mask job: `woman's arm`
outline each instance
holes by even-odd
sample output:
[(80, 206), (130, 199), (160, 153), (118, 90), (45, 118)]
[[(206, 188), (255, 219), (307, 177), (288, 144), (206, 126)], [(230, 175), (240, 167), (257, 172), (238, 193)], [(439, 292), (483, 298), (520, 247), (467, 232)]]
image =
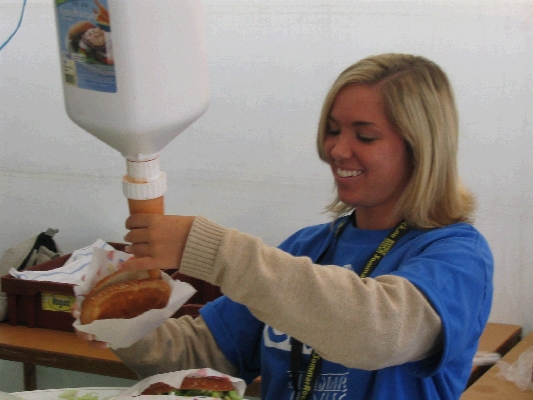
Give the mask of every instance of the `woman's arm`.
[(392, 275), (361, 279), (351, 271), (339, 267), (314, 265), (308, 257), (295, 257), (279, 249), (265, 245), (260, 239), (216, 224), (202, 217), (195, 217), (181, 260), (180, 272), (220, 286), (223, 293), (236, 302), (244, 304), (261, 321), (311, 346), (326, 359), (349, 367), (371, 370), (421, 359), (438, 351), (441, 341), (441, 320), (423, 294), (406, 279)]
[(186, 369), (204, 368), (208, 366), (214, 369), (232, 376), (237, 376), (237, 369), (225, 357), (219, 348), (209, 329), (201, 317), (194, 319), (188, 316), (177, 319), (170, 319), (162, 326), (128, 348), (113, 350), (118, 357), (135, 372), (142, 379), (156, 374)]

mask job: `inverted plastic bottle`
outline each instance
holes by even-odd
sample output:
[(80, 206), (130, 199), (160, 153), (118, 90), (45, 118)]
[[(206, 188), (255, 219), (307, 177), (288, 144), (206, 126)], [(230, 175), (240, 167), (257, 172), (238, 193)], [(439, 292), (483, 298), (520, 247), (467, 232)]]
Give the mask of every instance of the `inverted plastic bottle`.
[(137, 210), (140, 201), (151, 201), (142, 204), (163, 210), (163, 193), (166, 189), (166, 176), (159, 169), (159, 156), (162, 149), (205, 112), (209, 104), (208, 70), (205, 41), (205, 26), (202, 3), (196, 0), (57, 0), (55, 4), (65, 105), (68, 116), (78, 125), (122, 154), (127, 160), (127, 174), (123, 181), (124, 193), (128, 199), (130, 210)]

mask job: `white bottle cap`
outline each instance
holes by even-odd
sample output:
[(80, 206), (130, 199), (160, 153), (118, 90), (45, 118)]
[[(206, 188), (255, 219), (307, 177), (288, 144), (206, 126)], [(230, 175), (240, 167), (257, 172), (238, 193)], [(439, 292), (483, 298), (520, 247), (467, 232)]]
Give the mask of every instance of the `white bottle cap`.
[(138, 161), (126, 160), (127, 168), (127, 175), (128, 179), (133, 183), (146, 183), (154, 181), (158, 179), (160, 174), (160, 161), (159, 157), (153, 159), (145, 161)]
[(123, 177), (122, 183), (124, 196), (129, 199), (138, 200), (147, 200), (157, 198), (163, 196), (167, 189), (167, 181), (166, 174), (160, 171), (160, 165), (159, 158), (154, 158), (156, 159), (140, 162), (127, 160), (127, 175)]

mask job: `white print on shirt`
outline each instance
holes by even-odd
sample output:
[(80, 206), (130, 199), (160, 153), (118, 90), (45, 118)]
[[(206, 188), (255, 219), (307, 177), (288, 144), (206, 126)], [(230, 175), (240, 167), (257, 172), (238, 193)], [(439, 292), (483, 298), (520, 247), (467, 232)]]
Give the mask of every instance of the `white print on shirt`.
[(351, 264), (347, 264), (343, 266), (343, 268), (353, 271), (354, 271), (354, 270)]
[[(338, 400), (347, 399), (348, 390), (347, 386), (348, 372), (340, 374), (328, 373), (319, 375), (314, 387), (312, 398), (314, 400)], [(299, 387), (301, 388), (304, 373), (302, 370), (299, 376)], [(289, 399), (294, 400), (295, 396), (294, 392)], [(289, 387), (293, 390), (292, 382)], [(287, 373), (290, 378), (290, 372)]]
[[(339, 374), (327, 373), (319, 375), (315, 384), (313, 393), (312, 400), (347, 400), (347, 382), (348, 372)], [(282, 332), (267, 325), (265, 325), (263, 332), (263, 336), (265, 347), (275, 348), (283, 351), (290, 352), (291, 348), (290, 340), (290, 336)], [(304, 344), (303, 346), (302, 353), (307, 354), (311, 354), (312, 348)], [(304, 372), (301, 370), (299, 377), (299, 387), (301, 387)], [(291, 373), (288, 371), (288, 381), (291, 382), (289, 387), (292, 389)], [(295, 400), (293, 389), (289, 400)]]
[[(284, 333), (265, 324), (263, 332), (264, 343), (266, 347), (274, 348), (285, 351), (290, 352), (291, 348), (290, 340), (290, 336)], [(312, 348), (304, 344), (302, 352), (304, 354), (311, 354)]]

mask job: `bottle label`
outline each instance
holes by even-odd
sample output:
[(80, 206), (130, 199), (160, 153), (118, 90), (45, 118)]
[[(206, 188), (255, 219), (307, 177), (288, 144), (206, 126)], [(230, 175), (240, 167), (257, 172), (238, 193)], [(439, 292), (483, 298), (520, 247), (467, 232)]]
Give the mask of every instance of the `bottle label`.
[(74, 296), (58, 294), (56, 293), (47, 293), (43, 292), (41, 295), (41, 302), (42, 310), (51, 311), (67, 312), (70, 313), (74, 304), (76, 300)]
[(107, 0), (56, 0), (55, 3), (57, 16), (58, 32), (63, 78), (66, 83), (80, 88), (104, 92), (116, 93), (117, 88), (111, 37), (111, 27), (109, 14), (107, 6)]

